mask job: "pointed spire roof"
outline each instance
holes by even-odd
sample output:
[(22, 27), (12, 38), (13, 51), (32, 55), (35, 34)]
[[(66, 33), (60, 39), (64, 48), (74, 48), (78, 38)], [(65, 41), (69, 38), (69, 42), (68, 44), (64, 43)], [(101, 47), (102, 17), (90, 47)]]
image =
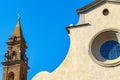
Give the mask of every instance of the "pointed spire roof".
[(21, 38), (19, 39), (24, 40), (24, 38), (22, 32), (20, 20), (20, 18), (18, 18), (18, 23), (17, 21), (16, 28), (15, 27), (14, 31), (12, 35), (12, 37), (16, 37), (14, 36)]
[(18, 19), (18, 21), (16, 25), (16, 27), (13, 33), (13, 36), (18, 36), (19, 34), (19, 37), (22, 33), (20, 21), (20, 19)]

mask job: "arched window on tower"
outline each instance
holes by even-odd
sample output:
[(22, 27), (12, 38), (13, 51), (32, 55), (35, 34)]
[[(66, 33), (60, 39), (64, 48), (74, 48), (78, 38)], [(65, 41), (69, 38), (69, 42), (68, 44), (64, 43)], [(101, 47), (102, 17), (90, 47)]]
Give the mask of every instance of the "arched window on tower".
[(8, 50), (6, 54), (5, 52), (4, 59), (6, 61), (10, 60), (9, 59), (9, 52)]
[(14, 50), (13, 52), (13, 60), (17, 59), (16, 58), (16, 54)]
[(14, 73), (12, 72), (10, 72), (8, 78), (8, 80), (14, 80)]
[(13, 53), (11, 55), (11, 60), (16, 60), (16, 56), (17, 58), (16, 53), (14, 50)]
[(17, 41), (17, 37), (15, 36), (14, 35), (13, 42), (16, 42)]

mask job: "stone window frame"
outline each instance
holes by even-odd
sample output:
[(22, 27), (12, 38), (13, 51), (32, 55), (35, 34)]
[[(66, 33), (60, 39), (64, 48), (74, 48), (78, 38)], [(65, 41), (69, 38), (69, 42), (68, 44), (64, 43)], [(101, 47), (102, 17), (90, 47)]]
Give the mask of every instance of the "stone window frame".
[(9, 72), (8, 76), (8, 80), (14, 80), (14, 72)]
[[(96, 58), (93, 54), (94, 54), (91, 49), (93, 43), (96, 38), (103, 33), (108, 31), (112, 31), (117, 33), (120, 34), (120, 30), (119, 29), (109, 28), (111, 29), (106, 29), (102, 30), (95, 35), (94, 35), (90, 41), (89, 46), (89, 52), (88, 50), (89, 55), (94, 62), (101, 66), (106, 67), (114, 67), (120, 65), (120, 57), (114, 60), (105, 60), (104, 62), (104, 57), (103, 59), (102, 57), (103, 61), (101, 59), (101, 61), (97, 59)], [(97, 57), (99, 57), (98, 55)], [(120, 36), (119, 35), (119, 37), (120, 37)], [(119, 43), (120, 43), (120, 42), (119, 41)]]

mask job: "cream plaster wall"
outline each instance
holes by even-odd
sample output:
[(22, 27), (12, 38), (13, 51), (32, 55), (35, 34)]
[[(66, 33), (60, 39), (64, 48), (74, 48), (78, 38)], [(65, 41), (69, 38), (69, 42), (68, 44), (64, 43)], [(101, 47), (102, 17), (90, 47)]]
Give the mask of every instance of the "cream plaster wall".
[[(120, 12), (119, 14), (120, 8), (120, 4), (115, 4), (107, 3), (93, 10), (92, 11), (85, 14), (85, 23), (90, 23), (90, 25), (89, 26), (73, 28), (68, 29), (70, 30), (70, 35), (69, 33), (71, 43), (70, 44), (70, 48), (68, 54), (63, 62), (54, 72), (50, 73), (49, 73), (45, 71), (39, 73), (34, 76), (32, 80), (120, 80), (120, 66), (112, 67), (104, 67), (97, 64), (96, 64), (90, 56), (89, 49), (90, 43), (94, 36), (98, 33), (106, 29), (117, 29), (119, 32), (120, 28)], [(104, 16), (102, 13), (102, 12), (104, 8), (108, 8), (110, 13), (109, 14), (108, 16)], [(80, 21), (78, 21), (78, 24), (80, 24)]]

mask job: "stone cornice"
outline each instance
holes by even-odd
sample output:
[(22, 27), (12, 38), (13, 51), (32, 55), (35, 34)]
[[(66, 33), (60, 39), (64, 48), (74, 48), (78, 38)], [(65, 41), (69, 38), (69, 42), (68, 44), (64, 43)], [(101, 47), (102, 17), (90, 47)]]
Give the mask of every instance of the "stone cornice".
[(76, 25), (74, 26), (70, 26), (66, 27), (67, 32), (70, 33), (69, 29), (81, 27), (89, 26), (90, 24), (89, 23), (85, 23), (85, 24)]
[(106, 2), (119, 3), (120, 3), (120, 0), (96, 0), (91, 3), (85, 6), (80, 9), (77, 9), (77, 13), (79, 14), (86, 13), (86, 12), (91, 10), (102, 4), (106, 3)]

